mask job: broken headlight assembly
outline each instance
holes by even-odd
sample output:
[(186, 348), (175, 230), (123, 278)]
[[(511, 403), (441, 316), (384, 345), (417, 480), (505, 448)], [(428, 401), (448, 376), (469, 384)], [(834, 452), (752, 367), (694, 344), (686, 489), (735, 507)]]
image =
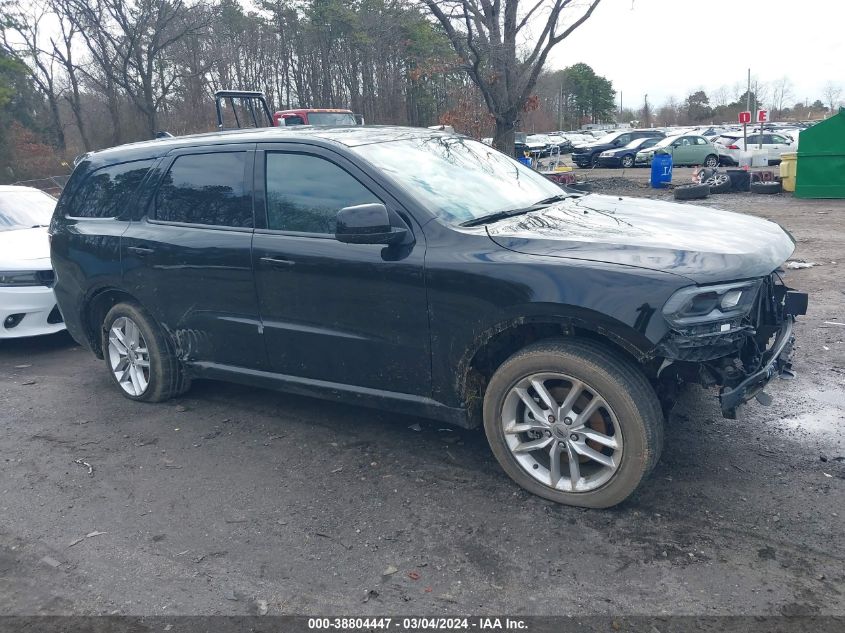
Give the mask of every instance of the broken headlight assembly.
[(740, 320), (748, 314), (753, 306), (762, 281), (761, 279), (710, 286), (694, 286), (683, 288), (672, 295), (663, 307), (663, 316), (673, 328), (679, 330), (688, 330), (721, 322), (729, 326), (732, 321)]

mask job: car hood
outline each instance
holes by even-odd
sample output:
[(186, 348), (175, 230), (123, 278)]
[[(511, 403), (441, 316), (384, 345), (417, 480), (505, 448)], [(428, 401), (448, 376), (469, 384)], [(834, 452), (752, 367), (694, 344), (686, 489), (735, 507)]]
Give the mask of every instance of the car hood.
[(487, 226), (489, 236), (502, 247), (521, 253), (614, 263), (681, 275), (699, 284), (757, 277), (769, 274), (783, 263), (794, 251), (794, 242), (790, 235), (776, 223), (750, 216), (698, 206), (642, 199), (591, 194), (584, 196), (574, 196), (542, 210), (496, 222)]
[(46, 270), (51, 269), (48, 233), (46, 227), (0, 231), (0, 270)]

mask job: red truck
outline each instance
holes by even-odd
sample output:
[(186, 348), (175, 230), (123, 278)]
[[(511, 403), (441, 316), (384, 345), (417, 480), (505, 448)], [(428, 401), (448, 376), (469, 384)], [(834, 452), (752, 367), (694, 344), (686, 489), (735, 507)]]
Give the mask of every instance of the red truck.
[(273, 114), (273, 120), (274, 126), (310, 125), (337, 126), (349, 125), (353, 126), (358, 124), (355, 115), (351, 110), (343, 109), (309, 108), (294, 109), (278, 111)]
[(259, 91), (231, 90), (220, 90), (215, 92), (215, 102), (218, 129), (224, 129), (224, 109), (231, 113), (229, 119), (234, 118), (235, 128), (250, 127), (310, 125), (325, 126), (348, 126), (363, 125), (363, 118), (347, 109), (323, 108), (302, 108), (276, 111), (272, 116), (264, 93)]

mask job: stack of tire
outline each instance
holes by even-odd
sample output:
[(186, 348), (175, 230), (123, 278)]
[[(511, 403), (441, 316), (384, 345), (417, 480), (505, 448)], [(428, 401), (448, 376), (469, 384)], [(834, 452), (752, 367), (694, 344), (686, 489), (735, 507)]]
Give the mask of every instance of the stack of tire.
[[(727, 193), (733, 190), (731, 178), (728, 174), (711, 169), (706, 169), (701, 171), (700, 182), (680, 185), (674, 188), (673, 194), (676, 200), (689, 200), (706, 198), (711, 194)], [(760, 194), (777, 194), (782, 192), (782, 184), (778, 181), (772, 182), (751, 182), (750, 187), (750, 192)]]

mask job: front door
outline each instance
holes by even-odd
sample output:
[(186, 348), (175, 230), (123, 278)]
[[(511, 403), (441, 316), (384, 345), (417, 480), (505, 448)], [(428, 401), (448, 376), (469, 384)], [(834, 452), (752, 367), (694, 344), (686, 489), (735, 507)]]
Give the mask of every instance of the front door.
[[(256, 229), (253, 245), (253, 263), (268, 359), (273, 371), (291, 377), (429, 397), (431, 367), (427, 299), (423, 276), (425, 240), (418, 226), (383, 188), (347, 159), (331, 151), (313, 146), (279, 143), (256, 152), (256, 191), (263, 191), (263, 200), (255, 205), (264, 227)], [(397, 222), (404, 223), (414, 234), (414, 244), (403, 246), (341, 243), (334, 238), (335, 218), (340, 208), (372, 202), (383, 202)]]

